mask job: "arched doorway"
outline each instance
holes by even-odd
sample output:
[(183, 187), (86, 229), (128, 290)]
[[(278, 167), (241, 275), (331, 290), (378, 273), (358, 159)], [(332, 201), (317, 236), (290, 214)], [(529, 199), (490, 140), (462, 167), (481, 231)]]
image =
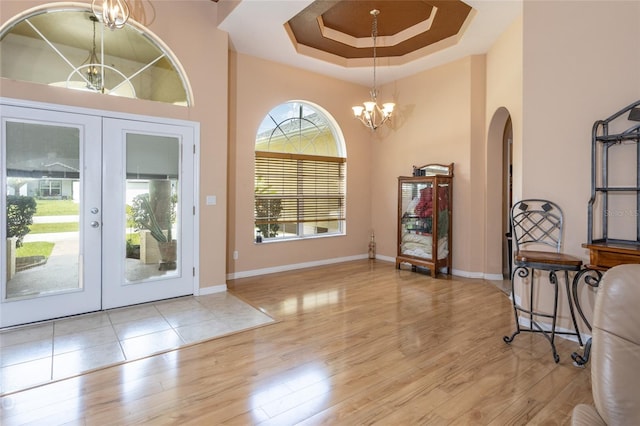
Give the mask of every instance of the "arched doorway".
[(502, 192), (503, 231), (506, 238), (503, 241), (502, 251), (503, 255), (503, 278), (509, 279), (512, 268), (512, 261), (511, 250), (512, 252), (510, 221), (509, 217), (511, 207), (513, 203), (512, 199), (513, 157), (512, 153), (513, 137), (513, 129), (510, 115), (504, 127), (502, 142), (503, 150), (503, 158), (502, 179), (503, 183)]
[(487, 225), (486, 253), (487, 259), (486, 271), (488, 275), (508, 279), (510, 275), (510, 266), (511, 252), (509, 234), (509, 210), (511, 206), (512, 192), (512, 156), (513, 130), (510, 112), (505, 108), (500, 106), (495, 112), (489, 125), (487, 144)]

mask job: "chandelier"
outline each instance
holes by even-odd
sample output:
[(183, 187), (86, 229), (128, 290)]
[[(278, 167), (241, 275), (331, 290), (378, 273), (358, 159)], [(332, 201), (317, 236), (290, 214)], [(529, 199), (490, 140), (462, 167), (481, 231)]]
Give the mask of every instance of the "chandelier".
[(85, 72), (87, 80), (87, 88), (96, 91), (102, 91), (102, 67), (96, 53), (96, 23), (99, 19), (94, 16), (90, 16), (89, 18), (93, 23), (93, 38), (92, 49), (85, 63), (87, 66)]
[[(130, 15), (129, 9), (126, 0), (92, 0), (91, 7), (92, 11), (99, 19), (103, 21), (106, 27), (112, 30), (123, 28)], [(102, 3), (100, 10), (96, 6), (97, 1)]]
[(373, 86), (370, 92), (371, 100), (363, 103), (363, 107), (362, 105), (352, 107), (353, 111), (355, 117), (360, 119), (362, 123), (373, 131), (389, 120), (393, 112), (395, 104), (390, 102), (382, 104), (382, 108), (378, 105), (377, 100), (378, 91), (376, 85), (376, 41), (378, 33), (377, 28), (377, 17), (381, 11), (374, 9), (369, 12), (373, 17), (372, 29), (373, 51)]

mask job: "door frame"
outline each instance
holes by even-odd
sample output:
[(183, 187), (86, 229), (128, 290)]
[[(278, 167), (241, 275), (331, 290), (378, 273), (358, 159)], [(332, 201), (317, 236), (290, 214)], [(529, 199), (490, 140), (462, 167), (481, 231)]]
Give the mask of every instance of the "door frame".
[[(194, 211), (193, 222), (193, 236), (192, 243), (194, 272), (193, 273), (193, 295), (199, 295), (200, 281), (199, 273), (200, 255), (199, 249), (200, 245), (199, 236), (199, 221), (200, 211), (199, 207), (200, 177), (199, 166), (200, 144), (200, 122), (177, 119), (125, 113), (59, 104), (55, 104), (24, 100), (2, 97), (0, 97), (0, 105), (7, 106), (36, 109), (55, 112), (92, 116), (100, 118), (107, 118), (123, 120), (132, 120), (142, 122), (173, 125), (178, 126), (190, 127), (193, 131), (194, 140), (193, 175), (193, 207)], [(4, 250), (0, 250), (0, 253), (4, 254)], [(100, 136), (102, 139), (102, 131)]]

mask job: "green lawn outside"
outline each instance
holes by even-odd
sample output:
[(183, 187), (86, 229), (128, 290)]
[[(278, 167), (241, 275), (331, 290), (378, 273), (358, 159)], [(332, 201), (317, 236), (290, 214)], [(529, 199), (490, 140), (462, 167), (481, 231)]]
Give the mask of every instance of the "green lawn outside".
[(29, 226), (30, 230), (30, 234), (50, 233), (67, 232), (77, 232), (79, 229), (79, 224), (76, 222), (70, 222), (66, 223), (51, 223), (33, 224)]
[(51, 242), (28, 242), (23, 244), (23, 246), (16, 249), (16, 257), (44, 256), (46, 259), (50, 256), (52, 251), (55, 244)]
[(37, 207), (35, 216), (47, 216), (70, 215), (79, 215), (79, 204), (71, 200), (48, 200), (36, 199)]
[(127, 233), (126, 235), (126, 239), (133, 245), (140, 245), (140, 234), (137, 232), (133, 233)]

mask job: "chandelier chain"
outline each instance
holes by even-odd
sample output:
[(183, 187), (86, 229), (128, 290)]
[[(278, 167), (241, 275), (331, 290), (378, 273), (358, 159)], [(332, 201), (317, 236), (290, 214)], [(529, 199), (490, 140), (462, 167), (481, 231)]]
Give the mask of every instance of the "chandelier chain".
[(98, 91), (102, 89), (102, 65), (100, 61), (97, 56), (96, 49), (96, 23), (99, 20), (93, 15), (88, 18), (92, 21), (93, 29), (92, 46), (88, 60), (88, 66), (86, 72), (88, 81), (87, 88)]
[(370, 12), (373, 16), (372, 30), (373, 50), (373, 86), (371, 95), (375, 102), (377, 99), (377, 86), (376, 73), (377, 51), (377, 37), (378, 33), (377, 18), (379, 11), (375, 9)]
[(371, 33), (373, 45), (373, 85), (370, 91), (370, 101), (363, 102), (363, 104), (352, 107), (353, 112), (355, 117), (359, 119), (365, 126), (374, 131), (380, 126), (389, 120), (393, 112), (395, 105), (393, 102), (384, 103), (381, 108), (377, 102), (377, 96), (378, 92), (377, 87), (377, 47), (378, 25), (378, 18), (379, 10), (374, 9), (370, 11), (370, 15), (373, 16)]

